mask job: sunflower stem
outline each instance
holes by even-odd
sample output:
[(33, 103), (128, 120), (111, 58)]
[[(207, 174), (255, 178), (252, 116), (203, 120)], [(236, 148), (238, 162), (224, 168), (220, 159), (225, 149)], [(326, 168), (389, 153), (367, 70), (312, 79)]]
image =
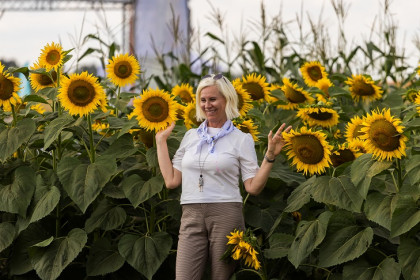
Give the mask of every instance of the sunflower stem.
[(403, 181), (402, 176), (401, 164), (401, 160), (397, 158), (396, 160), (397, 168), (398, 182), (397, 191), (399, 191), (399, 190), (402, 186)]
[(118, 118), (119, 111), (118, 110), (118, 104), (120, 97), (120, 93), (121, 89), (118, 85), (117, 89), (117, 93), (115, 105), (115, 114)]
[(13, 117), (12, 126), (15, 127), (17, 122), (17, 118), (15, 110), (15, 106), (12, 104), (11, 103), (12, 115)]
[(95, 161), (95, 148), (93, 138), (92, 122), (91, 118), (91, 114), (89, 113), (87, 116), (88, 125), (89, 133), (90, 150), (89, 151), (90, 159), (91, 163), (94, 163)]

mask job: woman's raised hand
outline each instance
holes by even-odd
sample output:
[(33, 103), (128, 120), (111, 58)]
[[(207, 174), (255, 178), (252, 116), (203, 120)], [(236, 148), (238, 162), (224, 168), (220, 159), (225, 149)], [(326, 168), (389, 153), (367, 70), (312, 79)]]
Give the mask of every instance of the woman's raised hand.
[(164, 141), (166, 142), (167, 139), (170, 135), (175, 126), (175, 122), (172, 122), (167, 128), (156, 133), (156, 137), (155, 135), (156, 141), (158, 143)]
[[(285, 141), (282, 135), (283, 131), (283, 130), (286, 125), (284, 122), (279, 128), (273, 135), (273, 131), (270, 131), (268, 135), (268, 145), (266, 154), (271, 160), (271, 158), (275, 158), (281, 151), (284, 145), (285, 145)], [(292, 126), (288, 126), (283, 132), (287, 133), (291, 130)]]

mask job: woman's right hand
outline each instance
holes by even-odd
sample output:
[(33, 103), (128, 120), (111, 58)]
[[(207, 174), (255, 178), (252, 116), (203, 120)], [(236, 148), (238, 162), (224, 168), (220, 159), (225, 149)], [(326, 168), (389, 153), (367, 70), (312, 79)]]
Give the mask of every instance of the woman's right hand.
[(170, 135), (175, 126), (175, 122), (172, 122), (167, 128), (156, 133), (156, 137), (155, 135), (156, 141), (158, 143), (163, 141), (167, 142), (166, 141)]

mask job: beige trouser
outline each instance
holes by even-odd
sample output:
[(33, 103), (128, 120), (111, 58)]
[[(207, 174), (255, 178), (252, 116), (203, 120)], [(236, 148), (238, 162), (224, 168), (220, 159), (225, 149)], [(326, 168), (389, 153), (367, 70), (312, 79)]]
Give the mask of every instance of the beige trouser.
[(207, 259), (209, 259), (211, 264), (211, 279), (216, 280), (220, 280), (229, 279), (235, 268), (235, 262), (225, 263), (227, 262), (219, 260), (226, 250), (228, 240), (226, 236), (235, 229), (243, 230), (245, 228), (242, 210), (242, 203), (234, 202), (228, 202), (224, 203), (216, 203), (186, 204), (182, 205), (182, 214), (177, 253), (176, 266), (176, 280), (201, 280), (206, 266)]

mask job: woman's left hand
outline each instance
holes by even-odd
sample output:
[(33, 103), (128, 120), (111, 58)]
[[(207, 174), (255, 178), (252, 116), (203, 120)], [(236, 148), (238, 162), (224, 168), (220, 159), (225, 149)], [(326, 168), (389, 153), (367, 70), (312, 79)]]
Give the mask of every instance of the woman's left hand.
[[(273, 159), (280, 153), (282, 149), (285, 144), (285, 141), (282, 135), (283, 131), (283, 130), (286, 125), (284, 122), (274, 134), (272, 130), (268, 135), (268, 146), (267, 150), (266, 155), (268, 158)], [(291, 130), (292, 126), (288, 126), (283, 132), (287, 133)]]

